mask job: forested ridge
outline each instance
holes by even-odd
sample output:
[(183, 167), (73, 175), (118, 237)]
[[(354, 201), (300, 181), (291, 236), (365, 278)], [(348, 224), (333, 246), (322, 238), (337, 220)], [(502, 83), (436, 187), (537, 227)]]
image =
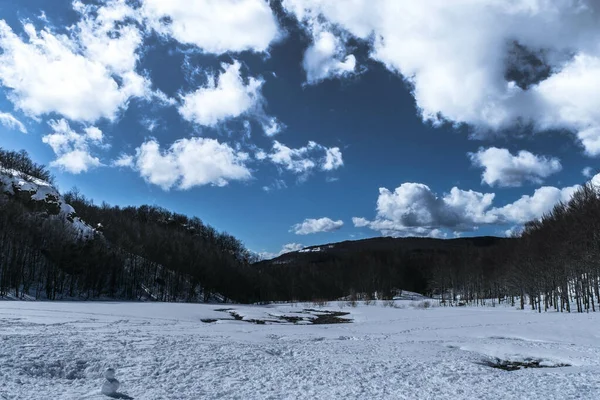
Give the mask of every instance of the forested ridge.
[(48, 183), (54, 179), (44, 166), (32, 162), (26, 153), (0, 150), (0, 266), (0, 297), (10, 294), (19, 298), (31, 297), (39, 299), (114, 299), (200, 302), (213, 301), (231, 301), (247, 303), (281, 301), (327, 301), (341, 298), (390, 299), (402, 289), (438, 297), (442, 303), (454, 305), (505, 302), (521, 308), (530, 307), (539, 311), (597, 311), (600, 302), (600, 189), (589, 183), (579, 189), (568, 203), (560, 203), (540, 219), (527, 223), (517, 238), (480, 237), (445, 240), (422, 238), (377, 238), (316, 246), (261, 262), (233, 236), (210, 227), (197, 218), (174, 213), (156, 206), (122, 207), (105, 204), (97, 205), (74, 189), (62, 196)]
[(225, 301), (229, 299), (242, 302), (254, 302), (250, 277), (252, 256), (237, 239), (225, 233), (220, 233), (197, 218), (190, 218), (154, 206), (124, 207), (98, 206), (75, 190), (61, 196), (56, 190), (44, 183), (54, 181), (46, 168), (31, 161), (25, 152), (13, 152), (1, 150), (0, 155), (2, 192), (0, 198), (0, 296), (11, 293), (17, 297), (30, 296), (39, 299), (94, 298), (114, 298), (132, 300), (147, 299), (165, 301)]
[(569, 202), (556, 204), (552, 210), (538, 219), (525, 224), (520, 234), (508, 239), (488, 237), (453, 239), (449, 240), (409, 238), (403, 239), (381, 238), (327, 245), (289, 254), (257, 264), (260, 270), (278, 278), (278, 286), (270, 288), (272, 297), (306, 299), (312, 296), (327, 298), (343, 295), (369, 299), (375, 298), (390, 299), (398, 288), (418, 292), (439, 298), (441, 303), (450, 305), (507, 303), (523, 309), (529, 307), (537, 311), (583, 312), (596, 311), (600, 304), (600, 187), (588, 182), (577, 190)]
[(288, 253), (275, 259), (260, 262), (254, 265), (264, 275), (270, 276), (275, 283), (270, 287), (262, 286), (262, 290), (270, 293), (267, 297), (282, 300), (291, 298), (299, 300), (322, 299), (329, 299), (348, 296), (360, 299), (392, 299), (400, 289), (431, 295), (447, 289), (437, 285), (437, 271), (452, 269), (456, 264), (477, 262), (488, 264), (494, 250), (512, 246), (513, 239), (490, 237), (482, 237), (451, 239), (413, 238), (395, 238), (383, 237), (354, 241), (350, 241), (306, 248), (300, 252)]

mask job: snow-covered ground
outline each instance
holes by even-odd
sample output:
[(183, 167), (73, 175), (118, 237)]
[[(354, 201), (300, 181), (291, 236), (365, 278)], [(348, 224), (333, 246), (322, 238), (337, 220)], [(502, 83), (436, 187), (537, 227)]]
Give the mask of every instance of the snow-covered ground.
[[(137, 399), (502, 399), (600, 399), (600, 314), (541, 314), (504, 307), (490, 308), (414, 308), (409, 301), (400, 302), (405, 309), (361, 304), (355, 308), (336, 303), (321, 308), (310, 305), (232, 306), (225, 312), (217, 305), (141, 303), (44, 302), (0, 302), (0, 399), (99, 399), (105, 368), (114, 367), (122, 391)], [(492, 368), (485, 363), (496, 359), (517, 361), (531, 358), (547, 366), (571, 364), (567, 367), (508, 371)], [(324, 311), (348, 312), (352, 323), (321, 325), (309, 324)], [(300, 317), (301, 324), (284, 323), (283, 317)], [(274, 321), (266, 324), (249, 323), (249, 319)], [(305, 307), (317, 310), (304, 312)]]

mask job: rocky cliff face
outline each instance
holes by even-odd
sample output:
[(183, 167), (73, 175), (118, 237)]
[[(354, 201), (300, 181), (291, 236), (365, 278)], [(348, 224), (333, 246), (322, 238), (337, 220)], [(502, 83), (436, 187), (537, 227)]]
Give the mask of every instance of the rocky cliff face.
[(20, 202), (34, 213), (42, 213), (47, 215), (51, 218), (62, 218), (71, 223), (74, 233), (80, 238), (90, 238), (97, 234), (97, 231), (76, 215), (75, 209), (64, 201), (58, 190), (47, 182), (15, 170), (3, 168), (0, 168), (0, 192), (1, 196), (10, 197)]

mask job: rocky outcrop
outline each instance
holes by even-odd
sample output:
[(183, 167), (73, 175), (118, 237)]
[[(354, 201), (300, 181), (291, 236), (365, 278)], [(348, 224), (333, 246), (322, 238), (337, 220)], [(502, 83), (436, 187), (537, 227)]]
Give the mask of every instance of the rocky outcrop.
[(78, 217), (73, 207), (66, 203), (56, 188), (44, 181), (15, 170), (10, 169), (0, 168), (0, 193), (4, 196), (11, 197), (21, 203), (33, 213), (42, 213), (54, 218), (63, 218), (70, 223), (78, 237), (83, 238), (93, 237), (98, 232)]

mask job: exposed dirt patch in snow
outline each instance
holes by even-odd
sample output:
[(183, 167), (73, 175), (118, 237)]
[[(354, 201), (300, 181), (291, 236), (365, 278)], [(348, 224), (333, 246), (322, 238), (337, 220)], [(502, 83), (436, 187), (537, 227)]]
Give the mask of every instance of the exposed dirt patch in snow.
[(567, 367), (572, 366), (569, 364), (541, 359), (525, 358), (521, 360), (504, 360), (497, 358), (492, 359), (488, 359), (481, 362), (481, 364), (489, 367), (503, 370), (508, 371), (514, 371), (522, 369), (533, 368), (554, 368)]
[[(223, 309), (216, 309), (215, 311), (228, 313), (234, 320), (247, 322), (260, 325), (273, 324), (314, 325), (321, 325), (347, 323), (351, 323), (353, 319), (342, 318), (350, 314), (349, 312), (309, 309), (303, 309), (303, 311), (282, 313), (267, 313), (263, 316), (258, 316), (255, 309), (249, 316), (244, 311), (240, 311), (232, 308), (227, 308)], [(203, 319), (202, 322), (209, 323), (213, 323), (219, 321), (229, 321), (233, 319), (224, 317), (223, 319)]]

